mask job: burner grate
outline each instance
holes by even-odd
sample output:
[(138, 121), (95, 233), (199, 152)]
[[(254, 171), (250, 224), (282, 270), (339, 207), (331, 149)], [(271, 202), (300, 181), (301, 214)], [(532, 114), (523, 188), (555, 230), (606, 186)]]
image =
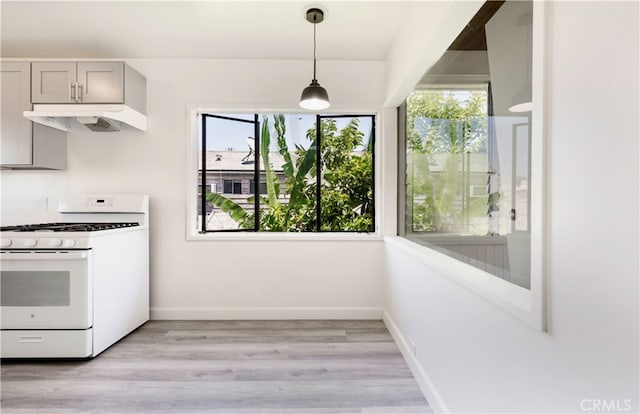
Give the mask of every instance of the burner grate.
[(135, 222), (114, 222), (92, 223), (88, 223), (49, 223), (31, 224), (1, 227), (0, 231), (29, 232), (86, 232), (106, 230), (117, 229), (122, 228), (139, 226), (139, 223)]

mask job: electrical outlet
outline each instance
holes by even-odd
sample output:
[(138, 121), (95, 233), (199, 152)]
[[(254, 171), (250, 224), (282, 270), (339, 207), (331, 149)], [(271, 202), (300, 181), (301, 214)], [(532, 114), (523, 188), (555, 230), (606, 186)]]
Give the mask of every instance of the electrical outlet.
[(408, 338), (408, 343), (410, 351), (415, 358), (416, 355), (416, 345), (414, 341), (410, 338)]

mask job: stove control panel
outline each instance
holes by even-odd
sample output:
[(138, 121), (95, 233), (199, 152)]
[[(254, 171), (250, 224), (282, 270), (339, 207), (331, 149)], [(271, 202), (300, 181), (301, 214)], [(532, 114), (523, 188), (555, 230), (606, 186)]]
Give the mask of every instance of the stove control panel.
[(31, 249), (35, 248), (42, 249), (61, 249), (82, 248), (86, 248), (88, 243), (87, 243), (86, 239), (79, 239), (79, 240), (68, 238), (46, 237), (40, 238), (1, 238), (1, 248), (22, 249)]
[(113, 198), (87, 198), (86, 206), (90, 207), (112, 207), (113, 205)]

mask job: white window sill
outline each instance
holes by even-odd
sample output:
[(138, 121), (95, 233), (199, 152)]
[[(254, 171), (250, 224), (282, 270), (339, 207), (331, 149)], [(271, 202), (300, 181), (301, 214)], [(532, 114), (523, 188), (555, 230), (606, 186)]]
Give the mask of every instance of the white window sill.
[(383, 236), (373, 233), (311, 233), (293, 232), (289, 233), (281, 232), (219, 232), (217, 233), (196, 234), (192, 233), (187, 235), (187, 240), (192, 241), (249, 241), (253, 242), (270, 241), (291, 241), (295, 242), (304, 241), (322, 242), (329, 241), (333, 242), (344, 241), (352, 241), (383, 242)]

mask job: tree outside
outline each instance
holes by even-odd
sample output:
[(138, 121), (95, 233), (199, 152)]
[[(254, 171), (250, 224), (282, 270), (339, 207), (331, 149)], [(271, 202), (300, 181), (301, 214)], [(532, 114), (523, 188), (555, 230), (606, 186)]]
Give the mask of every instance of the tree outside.
[(488, 139), (487, 90), (446, 90), (438, 89), (414, 92), (406, 101), (407, 127), (407, 189), (407, 232), (434, 232), (468, 234), (487, 234), (488, 223), (487, 216), (491, 208), (486, 176), (489, 170)]

